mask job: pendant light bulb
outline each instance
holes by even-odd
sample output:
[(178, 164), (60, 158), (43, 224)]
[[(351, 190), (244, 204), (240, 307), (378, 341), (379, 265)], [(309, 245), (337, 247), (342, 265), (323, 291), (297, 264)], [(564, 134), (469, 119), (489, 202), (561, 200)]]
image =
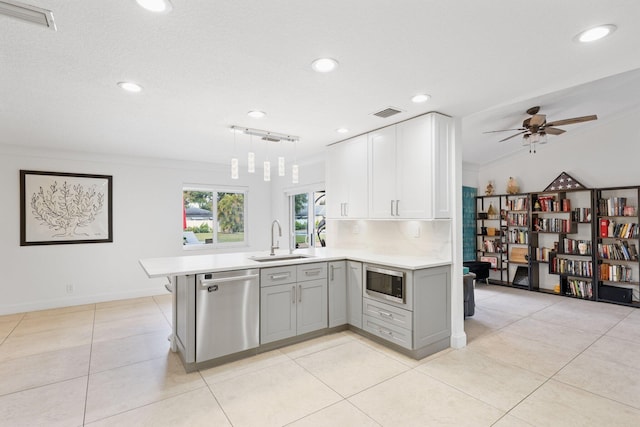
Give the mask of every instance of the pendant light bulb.
[(234, 158), (231, 159), (231, 178), (234, 179), (238, 179), (239, 177), (238, 163), (238, 159), (234, 157)]
[(250, 173), (254, 173), (255, 171), (255, 153), (253, 152), (249, 152), (248, 155), (248, 172)]
[(292, 183), (294, 184), (298, 184), (299, 180), (299, 171), (297, 163), (292, 166)]
[(264, 167), (263, 165), (264, 171), (264, 181), (269, 181), (271, 180), (270, 161), (266, 160), (268, 161), (264, 161)]
[(285, 176), (286, 171), (285, 170), (285, 158), (283, 157), (278, 157), (278, 174), (280, 177)]

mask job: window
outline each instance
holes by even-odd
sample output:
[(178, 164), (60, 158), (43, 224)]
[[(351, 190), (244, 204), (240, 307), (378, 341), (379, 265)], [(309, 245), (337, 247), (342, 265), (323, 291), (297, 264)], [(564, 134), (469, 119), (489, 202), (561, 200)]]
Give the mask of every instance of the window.
[(293, 222), (292, 227), (294, 231), (295, 239), (295, 248), (314, 247), (324, 247), (326, 243), (325, 216), (325, 191), (319, 191), (315, 192), (307, 192), (290, 195), (291, 215)]
[(245, 230), (246, 226), (246, 190), (229, 189), (183, 188), (183, 246), (188, 247), (195, 247), (199, 245), (226, 246), (240, 246), (246, 244)]

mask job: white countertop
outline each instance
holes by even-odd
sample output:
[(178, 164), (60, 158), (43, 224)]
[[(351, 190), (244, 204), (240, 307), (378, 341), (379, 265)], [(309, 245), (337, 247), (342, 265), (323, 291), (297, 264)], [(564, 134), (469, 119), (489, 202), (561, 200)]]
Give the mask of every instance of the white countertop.
[[(423, 256), (406, 256), (374, 254), (366, 251), (323, 248), (297, 249), (293, 253), (307, 255), (307, 258), (260, 262), (249, 258), (253, 256), (267, 256), (269, 252), (235, 253), (179, 256), (141, 259), (139, 263), (150, 278), (215, 272), (253, 268), (264, 268), (278, 266), (342, 260), (350, 260), (378, 264), (403, 269), (414, 270), (452, 264), (449, 259), (433, 259)], [(289, 251), (276, 251), (276, 255), (287, 255)]]

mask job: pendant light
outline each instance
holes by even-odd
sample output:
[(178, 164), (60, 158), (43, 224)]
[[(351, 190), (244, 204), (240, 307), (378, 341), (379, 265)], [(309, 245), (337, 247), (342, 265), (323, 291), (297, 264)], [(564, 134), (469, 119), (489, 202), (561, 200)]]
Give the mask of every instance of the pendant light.
[(268, 147), (269, 142), (266, 142), (266, 155), (265, 160), (263, 166), (264, 175), (263, 176), (264, 181), (267, 182), (271, 180), (271, 172), (270, 167), (271, 165), (269, 159), (269, 145)]
[(248, 155), (248, 173), (255, 173), (255, 154), (253, 151), (252, 143), (252, 139), (253, 135), (251, 133), (250, 136), (250, 145)]
[[(282, 177), (285, 176), (286, 172), (285, 167), (285, 159), (282, 155), (278, 157), (278, 176)], [(279, 146), (281, 152), (282, 150), (282, 144), (280, 142)]]
[(294, 163), (292, 166), (292, 183), (294, 184), (298, 184), (299, 180), (299, 169), (297, 163), (297, 140), (294, 140)]

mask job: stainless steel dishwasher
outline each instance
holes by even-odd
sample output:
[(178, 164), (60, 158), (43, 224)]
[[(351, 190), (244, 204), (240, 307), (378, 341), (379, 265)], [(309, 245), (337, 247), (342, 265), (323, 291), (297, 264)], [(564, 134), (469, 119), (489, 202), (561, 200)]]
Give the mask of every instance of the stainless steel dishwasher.
[(201, 274), (196, 277), (196, 322), (195, 333), (196, 363), (257, 347), (259, 343), (259, 269), (254, 269)]

